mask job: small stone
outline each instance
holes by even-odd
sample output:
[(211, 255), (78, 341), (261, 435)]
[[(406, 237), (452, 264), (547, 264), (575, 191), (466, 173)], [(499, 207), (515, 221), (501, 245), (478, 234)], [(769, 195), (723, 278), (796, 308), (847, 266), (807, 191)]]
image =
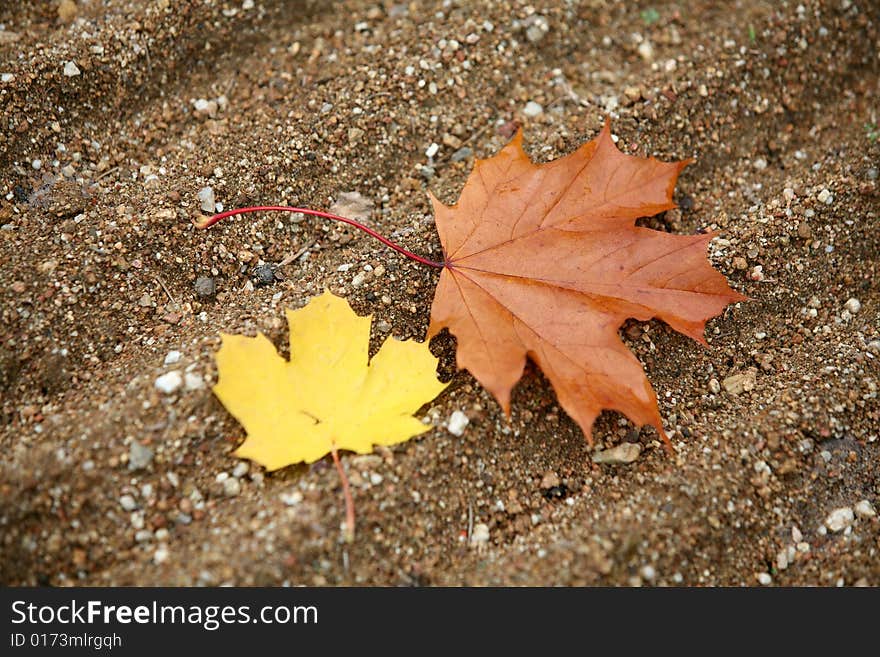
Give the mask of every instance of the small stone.
[(756, 384), (756, 368), (748, 368), (747, 372), (735, 374), (725, 378), (722, 383), (723, 388), (729, 393), (736, 395), (753, 390)]
[(295, 490), (290, 492), (280, 494), (280, 498), (283, 504), (287, 506), (294, 506), (302, 502), (304, 498), (303, 494), (299, 490)]
[(67, 77), (71, 77), (78, 76), (82, 73), (74, 61), (69, 61), (65, 63), (63, 71), (63, 75)]
[(534, 118), (540, 116), (544, 110), (542, 105), (534, 101), (529, 101), (525, 106), (523, 110), (523, 115), (529, 118)]
[(635, 102), (641, 99), (642, 93), (640, 87), (634, 86), (629, 86), (624, 89), (624, 94), (631, 102)]
[(611, 448), (594, 453), (591, 457), (594, 463), (603, 464), (628, 464), (634, 462), (639, 456), (641, 452), (641, 445), (638, 443), (632, 443), (626, 442)]
[(4, 74), (0, 74), (0, 82), (4, 83), (8, 83), (13, 81), (15, 79), (15, 75), (11, 73), (2, 73)]
[(768, 586), (772, 584), (773, 580), (771, 575), (765, 572), (756, 573), (756, 577), (759, 583), (764, 586)]
[(200, 374), (193, 372), (187, 372), (184, 376), (184, 386), (187, 391), (193, 391), (200, 390), (205, 388), (205, 383), (203, 378)]
[(431, 158), (435, 157), (439, 151), (440, 147), (438, 143), (431, 143), (425, 152), (426, 157)]
[(229, 497), (234, 497), (240, 494), (241, 490), (241, 484), (239, 479), (232, 477), (225, 479), (222, 483), (224, 494)]
[(714, 394), (718, 394), (720, 392), (721, 388), (720, 384), (718, 380), (714, 378), (709, 380), (708, 385), (709, 391)]
[(547, 471), (543, 476), (540, 485), (541, 489), (548, 489), (553, 488), (559, 486), (561, 482), (557, 474), (553, 471)]
[(652, 45), (650, 41), (644, 40), (638, 47), (638, 54), (646, 61), (652, 61), (654, 58), (654, 50)]
[(787, 569), (789, 565), (788, 551), (785, 549), (779, 552), (776, 557), (776, 565), (778, 570), (782, 571)]
[(254, 284), (261, 286), (272, 284), (276, 279), (274, 270), (272, 266), (268, 264), (262, 264), (256, 266), (253, 271), (254, 279)]
[(249, 470), (249, 466), (248, 462), (244, 461), (240, 461), (234, 468), (231, 475), (235, 478), (240, 478), (246, 475)]
[(336, 200), (329, 209), (330, 213), (362, 221), (369, 219), (371, 213), (374, 205), (373, 201), (355, 190), (350, 192), (338, 192)]
[(876, 511), (869, 500), (865, 499), (858, 502), (854, 507), (855, 515), (861, 518), (871, 518), (877, 515)]
[(462, 436), (469, 422), (468, 417), (461, 410), (456, 410), (451, 415), (447, 423), (447, 428), (449, 432), (456, 436)]
[(200, 277), (196, 279), (194, 286), (196, 294), (200, 297), (204, 297), (205, 298), (214, 296), (216, 293), (216, 284), (214, 279), (210, 277)]
[(366, 279), (366, 272), (358, 272), (352, 279), (351, 283), (352, 287), (357, 288), (361, 287), (364, 283)]
[(119, 497), (119, 504), (125, 511), (129, 512), (133, 511), (138, 507), (137, 503), (132, 495), (126, 494)]
[(183, 377), (179, 371), (174, 370), (160, 376), (156, 379), (154, 384), (157, 389), (166, 394), (171, 394), (178, 390), (183, 383)]
[(735, 257), (733, 260), (733, 265), (735, 269), (740, 270), (744, 270), (748, 268), (748, 263), (746, 259), (742, 257)]
[(819, 193), (817, 197), (820, 203), (824, 203), (830, 205), (833, 201), (833, 195), (826, 189), (822, 189)]
[(460, 148), (453, 153), (451, 157), (451, 161), (456, 162), (462, 161), (472, 156), (474, 151), (469, 147), (465, 146), (465, 147)]
[(825, 526), (831, 531), (836, 533), (842, 531), (853, 524), (854, 518), (854, 513), (852, 509), (848, 507), (844, 507), (833, 510), (825, 520)]
[(792, 541), (797, 544), (803, 541), (803, 535), (800, 529), (796, 526), (792, 526), (791, 533)]
[(200, 203), (200, 209), (204, 212), (213, 214), (216, 210), (215, 196), (212, 188), (208, 186), (203, 188), (198, 192), (197, 196)]
[(153, 531), (146, 529), (140, 529), (135, 534), (135, 540), (138, 542), (146, 542), (150, 541), (153, 537)]
[(129, 470), (135, 471), (147, 468), (151, 464), (154, 457), (154, 453), (150, 448), (143, 445), (137, 441), (133, 441), (130, 446), (128, 464)]
[(487, 544), (490, 539), (490, 534), (489, 527), (483, 523), (478, 523), (473, 528), (470, 540), (471, 546), (481, 546)]
[(762, 171), (766, 169), (768, 165), (767, 160), (759, 157), (754, 160), (752, 164), (755, 169), (759, 171)]
[(534, 14), (528, 17), (524, 23), (525, 27), (526, 37), (530, 43), (538, 43), (546, 36), (549, 31), (549, 24), (546, 18), (538, 14)]
[(153, 559), (156, 564), (161, 564), (167, 561), (169, 557), (169, 551), (167, 547), (161, 546), (156, 550), (154, 554)]
[(164, 360), (164, 365), (169, 365), (178, 363), (181, 359), (182, 355), (180, 351), (172, 350), (166, 356)]
[(876, 167), (870, 167), (866, 172), (866, 178), (869, 180), (877, 180), (880, 173)]
[(861, 303), (859, 299), (855, 298), (851, 298), (846, 301), (845, 305), (845, 309), (852, 314), (857, 314), (861, 309)]

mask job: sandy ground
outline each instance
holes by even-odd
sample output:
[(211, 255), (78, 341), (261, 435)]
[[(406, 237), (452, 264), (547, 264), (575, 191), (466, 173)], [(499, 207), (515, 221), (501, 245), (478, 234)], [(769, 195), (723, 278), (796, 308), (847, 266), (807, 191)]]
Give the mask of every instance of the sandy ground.
[[(336, 585), (880, 585), (880, 407), (877, 400), (880, 317), (878, 286), (880, 5), (870, 0), (717, 3), (515, 2), (318, 3), (275, 0), (83, 0), (58, 3), (11, 0), (0, 12), (0, 583), (70, 585)], [(284, 307), (297, 308), (326, 287), (374, 317), (373, 349), (387, 336), (424, 339), (436, 274), (354, 231), (332, 223), (272, 214), (236, 218), (203, 233), (192, 228), (205, 186), (226, 209), (251, 203), (290, 203), (323, 210), (356, 191), (368, 204), (346, 209), (419, 254), (441, 256), (426, 189), (450, 204), (457, 198), (475, 157), (491, 156), (522, 124), (528, 152), (539, 162), (559, 157), (596, 135), (607, 115), (624, 151), (668, 159), (695, 158), (677, 186), (679, 208), (642, 223), (681, 234), (717, 229), (709, 258), (751, 302), (737, 304), (709, 324), (707, 350), (656, 322), (627, 324), (621, 334), (646, 367), (676, 450), (663, 451), (652, 429), (637, 430), (616, 414), (605, 413), (595, 426), (596, 449), (638, 441), (644, 450), (632, 464), (595, 465), (581, 433), (557, 406), (551, 386), (531, 367), (516, 390), (510, 420), (467, 372), (454, 372), (454, 339), (445, 333), (431, 342), (450, 389), (422, 411), (435, 428), (416, 440), (366, 456), (345, 455), (360, 517), (356, 542), (343, 543), (340, 483), (330, 459), (269, 474), (230, 457), (243, 432), (211, 394), (219, 332), (265, 333), (285, 350)], [(185, 385), (167, 395), (154, 382), (169, 370), (187, 374)], [(471, 420), (461, 437), (449, 433), (445, 422), (458, 409)], [(267, 276), (266, 268), (305, 248), (301, 256)]]

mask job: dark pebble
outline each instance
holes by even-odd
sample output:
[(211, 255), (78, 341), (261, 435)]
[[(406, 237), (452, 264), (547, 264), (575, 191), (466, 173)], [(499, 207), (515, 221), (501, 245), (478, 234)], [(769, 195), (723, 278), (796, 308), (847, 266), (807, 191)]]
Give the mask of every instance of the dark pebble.
[(542, 492), (543, 497), (548, 500), (561, 499), (565, 498), (568, 494), (568, 489), (565, 484), (561, 484), (547, 489)]
[(276, 279), (274, 271), (271, 265), (267, 264), (255, 266), (253, 271), (254, 281), (256, 285), (271, 285)]
[(210, 277), (199, 277), (195, 282), (194, 287), (198, 296), (203, 297), (211, 297), (215, 295), (216, 291), (216, 284), (214, 279)]
[(15, 198), (18, 202), (23, 203), (28, 202), (30, 195), (28, 191), (20, 185), (16, 185), (13, 190)]
[(690, 196), (684, 196), (680, 201), (679, 205), (682, 211), (690, 211), (694, 206), (694, 199)]

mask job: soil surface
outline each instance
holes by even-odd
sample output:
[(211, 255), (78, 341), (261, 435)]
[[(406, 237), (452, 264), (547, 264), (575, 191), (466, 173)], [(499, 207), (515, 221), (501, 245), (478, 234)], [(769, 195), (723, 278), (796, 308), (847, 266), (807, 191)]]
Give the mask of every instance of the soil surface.
[[(0, 581), (9, 585), (880, 585), (880, 294), (877, 283), (880, 260), (880, 5), (872, 0), (692, 2), (306, 2), (275, 0), (6, 0), (0, 7)], [(284, 308), (298, 308), (326, 287), (374, 318), (372, 349), (388, 337), (424, 339), (437, 271), (405, 259), (363, 234), (333, 222), (272, 213), (237, 217), (202, 232), (193, 227), (210, 186), (216, 207), (279, 202), (326, 210), (336, 203), (418, 254), (442, 258), (426, 191), (452, 204), (477, 157), (490, 157), (523, 125), (526, 148), (537, 162), (560, 157), (596, 135), (608, 115), (623, 151), (667, 159), (696, 158), (679, 179), (676, 209), (641, 223), (680, 234), (715, 230), (709, 259), (750, 302), (735, 304), (708, 325), (708, 350), (657, 322), (627, 324), (620, 333), (646, 368), (675, 448), (668, 454), (653, 429), (638, 430), (616, 413), (605, 413), (595, 425), (596, 451), (629, 442), (643, 447), (634, 463), (600, 464), (538, 370), (530, 366), (514, 394), (510, 419), (468, 372), (455, 372), (454, 339), (445, 332), (431, 342), (449, 389), (420, 413), (435, 427), (417, 439), (366, 456), (344, 455), (356, 498), (358, 529), (354, 544), (342, 540), (344, 509), (339, 478), (330, 459), (269, 473), (231, 456), (243, 432), (211, 393), (220, 332), (266, 333), (285, 352)], [(456, 410), (470, 418), (460, 437), (446, 426)]]

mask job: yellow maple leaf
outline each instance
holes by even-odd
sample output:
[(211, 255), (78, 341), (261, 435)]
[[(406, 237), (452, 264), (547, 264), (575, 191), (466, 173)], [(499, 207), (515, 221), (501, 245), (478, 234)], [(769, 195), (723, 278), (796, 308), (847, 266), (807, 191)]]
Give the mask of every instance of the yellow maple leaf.
[(412, 416), (424, 404), (433, 399), (447, 386), (436, 378), (437, 360), (423, 342), (388, 340), (370, 361), (368, 354), (371, 317), (358, 317), (345, 300), (326, 291), (299, 310), (286, 312), (290, 333), (290, 361), (281, 358), (272, 342), (261, 333), (254, 337), (221, 333), (222, 346), (215, 356), (220, 378), (212, 391), (246, 430), (247, 438), (234, 455), (256, 461), (271, 471), (299, 462), (311, 463), (338, 449), (369, 454), (375, 445), (393, 445), (431, 429)]

